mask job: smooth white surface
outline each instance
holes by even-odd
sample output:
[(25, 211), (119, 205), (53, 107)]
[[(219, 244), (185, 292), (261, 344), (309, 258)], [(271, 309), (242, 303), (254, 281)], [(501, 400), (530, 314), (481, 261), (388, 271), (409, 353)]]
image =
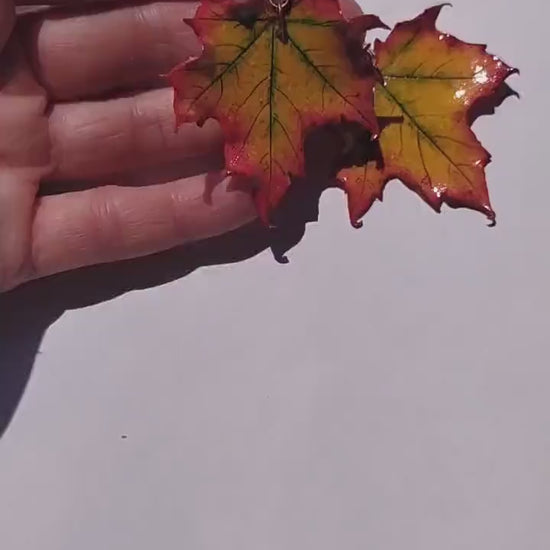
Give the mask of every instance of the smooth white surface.
[[(550, 546), (550, 365), (548, 349), (550, 199), (548, 141), (547, 2), (458, 0), (442, 17), (439, 26), (465, 40), (489, 43), (489, 49), (522, 70), (522, 76), (511, 80), (523, 100), (508, 100), (494, 116), (478, 120), (476, 131), (495, 159), (487, 174), (499, 225), (490, 231), (479, 214), (446, 209), (440, 217), (397, 182), (388, 186), (385, 202), (374, 206), (360, 232), (348, 227), (343, 196), (334, 190), (322, 198), (320, 223), (311, 225), (287, 266), (276, 265), (268, 252), (237, 265), (205, 268), (166, 286), (127, 294), (109, 302), (64, 314), (45, 335), (27, 390), (0, 445), (0, 548), (7, 550), (139, 550), (183, 548), (187, 550), (548, 550)], [(426, 6), (425, 0), (371, 0), (367, 9), (390, 23), (416, 15)]]

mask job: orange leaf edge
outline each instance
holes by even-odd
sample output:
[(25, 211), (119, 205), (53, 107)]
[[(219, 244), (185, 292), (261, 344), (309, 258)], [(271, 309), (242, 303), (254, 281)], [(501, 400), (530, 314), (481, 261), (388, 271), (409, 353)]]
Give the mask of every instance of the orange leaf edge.
[[(505, 82), (508, 77), (514, 74), (519, 74), (519, 69), (509, 66), (499, 58), (488, 53), (486, 44), (474, 44), (465, 42), (449, 34), (440, 32), (437, 28), (436, 23), (442, 9), (452, 4), (446, 3), (430, 7), (413, 19), (397, 23), (385, 41), (376, 40), (374, 45), (375, 63), (380, 47), (390, 47), (392, 38), (403, 29), (412, 28), (414, 33), (427, 32), (436, 32), (444, 40), (456, 47), (477, 47), (485, 55), (492, 57), (495, 64), (500, 65), (499, 70), (492, 78), (493, 85), (480, 94), (464, 113), (464, 117), (472, 138), (480, 146), (483, 157), (480, 161), (480, 166), (484, 169), (491, 161), (491, 155), (480, 144), (471, 127), (478, 117), (487, 114), (493, 114), (506, 98), (513, 96), (519, 97), (518, 93)], [(488, 218), (490, 228), (496, 225), (496, 214), (491, 205), (484, 176), (482, 184), (483, 200), (479, 201), (471, 198), (455, 196), (446, 189), (442, 189), (439, 193), (431, 196), (424, 193), (411, 174), (404, 167), (385, 176), (377, 183), (378, 187), (361, 205), (355, 202), (349, 188), (349, 184), (345, 174), (348, 169), (343, 169), (338, 175), (337, 184), (347, 195), (350, 224), (357, 229), (363, 226), (362, 219), (370, 209), (376, 200), (383, 202), (383, 190), (390, 181), (399, 180), (408, 188), (420, 196), (435, 212), (440, 213), (443, 204), (455, 209), (466, 208), (482, 213)]]

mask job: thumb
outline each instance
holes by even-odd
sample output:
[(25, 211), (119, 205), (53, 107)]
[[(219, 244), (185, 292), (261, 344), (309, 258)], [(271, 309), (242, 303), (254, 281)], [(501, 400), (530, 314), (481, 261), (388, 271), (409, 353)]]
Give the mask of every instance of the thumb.
[(0, 0), (0, 52), (2, 51), (8, 40), (15, 24), (15, 9), (12, 0)]

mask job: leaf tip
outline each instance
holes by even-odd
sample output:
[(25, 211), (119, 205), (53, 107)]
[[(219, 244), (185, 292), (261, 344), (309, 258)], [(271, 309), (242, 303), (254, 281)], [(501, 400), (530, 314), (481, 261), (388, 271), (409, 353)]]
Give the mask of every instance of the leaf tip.
[(390, 30), (390, 27), (385, 23), (377, 16), (372, 14), (363, 14), (349, 20), (348, 23), (354, 31), (358, 32), (365, 33), (369, 30), (376, 29), (383, 29)]
[(285, 265), (290, 263), (290, 261), (287, 255), (283, 253), (283, 254), (275, 252), (273, 252), (273, 256), (276, 262), (282, 265)]
[(492, 209), (490, 205), (486, 204), (485, 203), (482, 208), (484, 214), (485, 214), (488, 221), (487, 226), (491, 228), (496, 226), (497, 222), (496, 221), (496, 214), (494, 210)]
[(443, 8), (448, 7), (452, 7), (451, 3), (446, 2), (431, 7), (426, 9), (416, 20), (421, 21), (427, 24), (432, 28), (435, 28), (436, 23)]

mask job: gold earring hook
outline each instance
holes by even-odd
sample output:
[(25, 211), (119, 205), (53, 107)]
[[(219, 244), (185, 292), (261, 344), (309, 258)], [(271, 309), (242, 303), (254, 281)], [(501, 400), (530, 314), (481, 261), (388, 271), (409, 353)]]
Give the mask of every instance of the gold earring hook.
[(290, 0), (269, 0), (270, 4), (276, 9), (278, 13), (281, 13), (284, 8), (288, 5)]

